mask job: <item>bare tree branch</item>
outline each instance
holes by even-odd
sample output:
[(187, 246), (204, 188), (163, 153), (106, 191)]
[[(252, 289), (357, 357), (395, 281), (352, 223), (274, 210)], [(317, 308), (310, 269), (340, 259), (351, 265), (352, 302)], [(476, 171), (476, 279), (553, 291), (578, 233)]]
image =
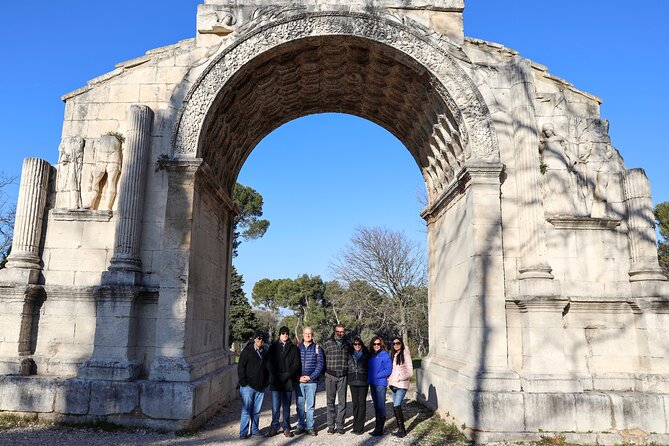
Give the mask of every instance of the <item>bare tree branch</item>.
[(4, 266), (12, 242), (15, 216), (16, 207), (13, 203), (10, 204), (5, 187), (14, 183), (16, 178), (0, 172), (0, 269)]
[[(402, 233), (379, 227), (357, 227), (349, 244), (336, 258), (330, 266), (333, 274), (350, 288), (357, 281), (366, 282), (381, 295), (386, 297), (392, 305), (389, 311), (384, 311), (382, 315), (393, 321), (406, 340), (408, 325), (407, 316), (412, 303), (413, 289), (425, 286), (426, 278), (425, 255), (416, 243), (410, 240)], [(378, 302), (371, 310), (379, 314)]]

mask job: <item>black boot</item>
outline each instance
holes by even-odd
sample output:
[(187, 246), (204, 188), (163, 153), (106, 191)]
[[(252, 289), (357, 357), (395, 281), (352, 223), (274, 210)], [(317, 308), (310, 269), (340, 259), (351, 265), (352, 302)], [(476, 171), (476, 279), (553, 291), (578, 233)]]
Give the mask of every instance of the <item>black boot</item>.
[(392, 435), (397, 437), (402, 438), (406, 436), (406, 432), (403, 413), (401, 406), (396, 406), (398, 407), (393, 407), (394, 413), (398, 428), (398, 431)]
[(379, 436), (379, 422), (380, 418), (377, 413), (375, 420), (375, 426), (373, 431), (369, 433), (372, 436)]
[(386, 417), (376, 416), (375, 421), (375, 426), (374, 431), (370, 433), (370, 435), (375, 436), (382, 436), (383, 434), (383, 430), (386, 419)]

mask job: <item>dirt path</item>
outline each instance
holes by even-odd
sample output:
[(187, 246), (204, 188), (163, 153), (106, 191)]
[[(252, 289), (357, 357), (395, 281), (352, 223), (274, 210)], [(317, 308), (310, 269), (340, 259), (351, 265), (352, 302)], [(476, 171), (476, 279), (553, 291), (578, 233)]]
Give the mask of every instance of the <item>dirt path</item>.
[[(371, 432), (374, 426), (373, 409), (368, 396), (366, 433), (357, 435), (351, 433), (352, 418), (349, 401), (344, 435), (326, 433), (325, 391), (318, 389), (315, 418), (318, 436), (297, 435), (289, 439), (280, 434), (272, 438), (254, 437), (243, 440), (239, 438), (239, 419), (242, 402), (238, 399), (226, 407), (205, 426), (189, 436), (178, 436), (172, 433), (160, 433), (144, 430), (123, 430), (110, 432), (97, 429), (91, 429), (56, 427), (36, 427), (6, 430), (0, 430), (0, 445), (5, 446), (70, 446), (89, 445), (93, 446), (150, 445), (170, 446), (174, 445), (193, 446), (218, 445), (297, 445), (347, 446), (362, 445), (398, 445), (421, 444), (427, 432), (420, 426), (430, 414), (416, 403), (410, 402), (406, 405), (405, 413), (406, 425), (410, 434), (402, 440), (391, 435), (396, 429), (389, 397), (387, 403), (387, 407), (389, 419), (386, 423), (384, 437), (371, 437), (367, 432)], [(267, 432), (271, 419), (271, 396), (266, 392), (262, 411), (260, 424), (262, 433)], [(294, 430), (296, 426), (295, 404), (293, 400), (291, 407), (291, 422)]]

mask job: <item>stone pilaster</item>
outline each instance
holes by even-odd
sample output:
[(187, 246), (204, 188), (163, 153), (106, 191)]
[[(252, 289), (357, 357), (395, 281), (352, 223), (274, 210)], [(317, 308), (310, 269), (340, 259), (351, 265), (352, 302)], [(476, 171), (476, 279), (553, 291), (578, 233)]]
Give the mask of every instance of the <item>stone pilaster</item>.
[(153, 120), (153, 112), (149, 107), (141, 105), (132, 105), (128, 114), (128, 125), (126, 137), (126, 146), (123, 157), (119, 191), (115, 243), (114, 252), (109, 269), (103, 276), (103, 283), (108, 284), (117, 283), (121, 284), (136, 285), (140, 283), (141, 262), (139, 256), (140, 237), (144, 202), (144, 192), (146, 181), (146, 172), (147, 158), (150, 152), (151, 136), (150, 134)]
[(565, 333), (563, 317), (568, 308), (568, 299), (539, 296), (513, 302), (519, 307), (521, 317), (522, 343), (522, 370), (519, 371), (523, 390), (533, 392), (552, 392), (571, 391), (582, 392), (584, 388), (583, 382), (587, 382), (591, 378), (588, 373), (579, 371), (575, 372), (569, 369), (565, 355)]
[[(502, 221), (500, 195), (500, 177), (504, 168), (501, 163), (474, 159), (469, 159), (458, 173), (454, 182), (421, 213), (429, 225), (431, 251), (441, 253), (431, 259), (430, 296), (430, 322), (431, 349), (424, 366), (428, 375), (442, 367), (454, 371), (466, 388), (481, 390), (487, 389), (514, 391), (520, 390), (518, 375), (508, 367), (507, 336), (502, 241)], [(446, 240), (439, 234), (440, 228), (457, 220), (459, 235), (457, 239)], [(424, 389), (429, 387), (430, 378), (423, 374), (428, 384), (420, 385)], [(462, 203), (466, 203), (466, 212), (462, 213)], [(457, 360), (450, 352), (458, 352)], [(451, 246), (460, 246), (456, 253)]]
[(79, 377), (89, 379), (97, 379), (123, 381), (131, 381), (138, 377), (141, 371), (141, 363), (136, 359), (135, 348), (136, 339), (137, 317), (136, 313), (137, 307), (136, 302), (141, 290), (137, 287), (116, 285), (112, 287), (101, 287), (96, 290), (96, 324), (94, 348), (91, 358), (83, 363), (78, 372)]
[(29, 284), (37, 284), (42, 267), (39, 249), (42, 236), (43, 221), (47, 197), (50, 168), (50, 164), (43, 160), (35, 158), (29, 158), (24, 160), (17, 206), (12, 249), (5, 270), (0, 272), (0, 281)]
[(32, 358), (36, 339), (34, 317), (45, 297), (43, 287), (38, 285), (28, 285), (15, 287), (16, 286), (0, 287), (0, 339), (4, 340), (0, 344), (0, 375), (19, 374), (26, 375), (35, 373), (35, 364)]
[[(209, 235), (203, 237), (202, 218), (203, 212), (213, 212), (228, 222), (227, 231), (223, 229), (225, 222), (219, 227), (222, 231), (218, 243), (231, 242), (232, 234), (231, 230), (236, 208), (228, 194), (212, 178), (207, 165), (200, 159), (177, 159), (167, 161), (162, 166), (167, 173), (168, 195), (163, 233), (162, 265), (160, 269), (160, 294), (158, 302), (155, 341), (155, 354), (149, 374), (150, 380), (188, 382), (198, 379), (207, 374), (234, 364), (234, 357), (226, 346), (228, 333), (224, 328), (208, 351), (198, 351), (198, 336), (202, 334), (202, 315), (203, 305), (207, 305), (208, 317), (218, 318), (216, 324), (222, 327), (229, 325), (228, 306), (215, 306), (211, 299), (229, 299), (229, 290), (231, 245), (220, 247), (228, 252), (221, 259), (220, 278), (215, 276), (207, 262), (198, 263), (198, 259), (205, 258), (211, 253), (205, 245), (211, 245)], [(199, 287), (202, 274), (209, 274), (209, 284), (215, 284), (216, 296), (209, 293), (207, 288)]]
[(629, 274), (631, 282), (644, 281), (666, 281), (658, 262), (655, 229), (655, 221), (652, 204), (650, 184), (642, 168), (626, 170), (623, 180), (624, 196), (627, 212), (627, 221), (630, 252), (630, 269)]
[[(518, 216), (520, 231), (523, 236), (523, 242), (520, 247), (519, 278), (521, 282), (521, 295), (524, 287), (530, 295), (545, 290), (552, 294), (552, 270), (546, 260), (546, 245), (541, 188), (539, 150), (539, 139), (534, 104), (536, 93), (529, 61), (517, 58), (511, 77), (511, 87), (513, 130), (516, 159), (516, 176), (518, 196)], [(538, 282), (534, 286), (526, 287), (523, 281)]]

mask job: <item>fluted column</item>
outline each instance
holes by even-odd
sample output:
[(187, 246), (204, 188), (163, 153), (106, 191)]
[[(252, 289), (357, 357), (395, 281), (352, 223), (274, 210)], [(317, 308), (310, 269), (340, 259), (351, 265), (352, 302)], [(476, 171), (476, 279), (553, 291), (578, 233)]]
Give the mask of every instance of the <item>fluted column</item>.
[(17, 206), (12, 247), (12, 251), (8, 259), (7, 270), (3, 275), (2, 280), (18, 281), (30, 283), (37, 283), (39, 272), (42, 268), (39, 250), (42, 236), (43, 221), (47, 197), (50, 168), (50, 164), (45, 160), (34, 158), (28, 158), (24, 160)]
[(630, 281), (666, 280), (658, 263), (655, 228), (655, 221), (652, 204), (650, 184), (643, 169), (637, 168), (627, 170), (623, 180), (624, 195), (627, 212), (627, 219), (631, 266), (629, 271)]
[(535, 111), (533, 102), (536, 95), (529, 61), (519, 58), (514, 65), (511, 78), (512, 113), (516, 164), (516, 176), (519, 205), (519, 228), (523, 240), (520, 246), (519, 279), (552, 279), (551, 269), (546, 260), (546, 239), (544, 227), (545, 222), (541, 194), (541, 182), (539, 164), (539, 139)]
[(146, 165), (150, 150), (151, 136), (150, 134), (153, 120), (153, 112), (149, 107), (141, 105), (134, 105), (130, 107), (128, 118), (128, 125), (120, 179), (115, 242), (114, 252), (109, 269), (102, 278), (104, 283), (138, 284), (140, 279), (141, 263), (139, 256), (140, 240), (144, 201), (144, 192), (146, 181)]

